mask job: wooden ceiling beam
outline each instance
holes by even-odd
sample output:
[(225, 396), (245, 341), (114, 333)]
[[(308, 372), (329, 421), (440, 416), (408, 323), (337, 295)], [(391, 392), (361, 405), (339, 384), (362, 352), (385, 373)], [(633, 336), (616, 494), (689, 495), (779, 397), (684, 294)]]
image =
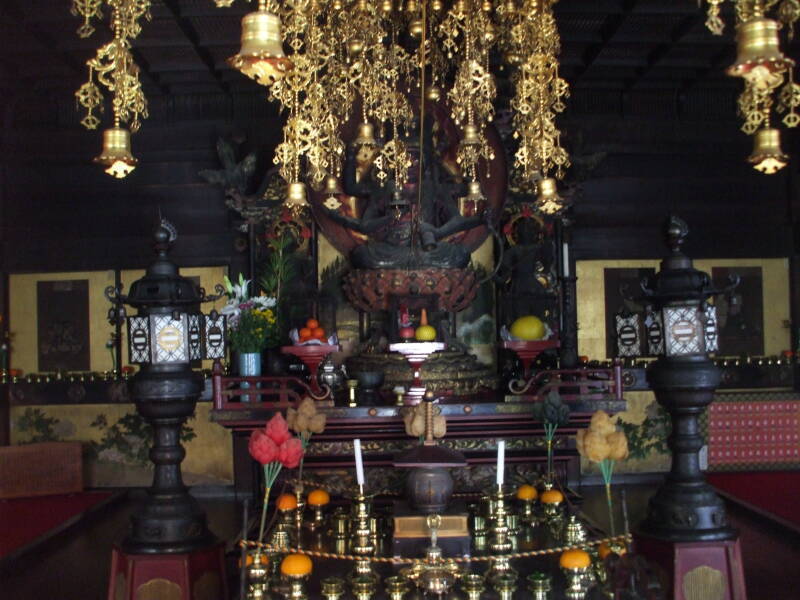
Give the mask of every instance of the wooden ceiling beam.
[(612, 40), (623, 24), (630, 13), (636, 8), (637, 0), (624, 0), (620, 13), (608, 14), (600, 31), (600, 41), (594, 44), (588, 46), (583, 55), (583, 64), (578, 70), (571, 83), (573, 86), (577, 84), (580, 78), (588, 71), (607, 44)]
[(177, 26), (189, 42), (195, 53), (216, 82), (220, 89), (226, 94), (230, 94), (230, 89), (228, 84), (222, 78), (220, 72), (216, 69), (214, 60), (211, 54), (207, 48), (201, 46), (198, 34), (190, 22), (182, 13), (179, 0), (163, 0), (163, 2), (171, 14)]
[(693, 29), (703, 16), (699, 10), (693, 14), (681, 19), (673, 28), (669, 37), (671, 41), (659, 44), (652, 49), (648, 54), (645, 66), (636, 69), (635, 77), (625, 86), (628, 91), (644, 79), (649, 73), (666, 55), (679, 42)]

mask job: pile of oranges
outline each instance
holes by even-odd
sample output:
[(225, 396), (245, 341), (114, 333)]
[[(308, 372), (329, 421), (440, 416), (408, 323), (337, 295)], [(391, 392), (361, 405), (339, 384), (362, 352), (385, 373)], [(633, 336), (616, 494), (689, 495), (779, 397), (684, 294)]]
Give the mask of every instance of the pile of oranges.
[(301, 343), (316, 339), (324, 343), (325, 343), (327, 339), (325, 330), (320, 325), (316, 319), (311, 318), (306, 321), (305, 327), (299, 329), (298, 333), (299, 337), (299, 342)]

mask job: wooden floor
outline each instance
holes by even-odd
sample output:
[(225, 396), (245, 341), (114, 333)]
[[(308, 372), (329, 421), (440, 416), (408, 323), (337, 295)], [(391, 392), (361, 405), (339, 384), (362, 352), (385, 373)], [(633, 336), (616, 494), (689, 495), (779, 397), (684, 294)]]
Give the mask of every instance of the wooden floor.
[[(135, 495), (130, 499), (117, 503), (17, 560), (0, 566), (0, 597), (4, 600), (101, 600), (105, 598), (111, 548), (113, 543), (122, 539), (127, 529), (129, 516), (137, 501)], [(749, 600), (790, 600), (800, 598), (800, 535), (768, 522), (764, 518), (732, 504), (728, 509), (732, 522), (740, 531)], [(240, 528), (240, 505), (232, 499), (206, 498), (200, 501), (207, 512), (212, 530), (223, 539), (234, 540)], [(601, 488), (584, 488), (584, 511), (598, 524), (606, 524), (608, 520), (604, 493)], [(653, 486), (625, 486), (631, 523), (637, 523), (644, 515), (647, 500), (653, 491)]]

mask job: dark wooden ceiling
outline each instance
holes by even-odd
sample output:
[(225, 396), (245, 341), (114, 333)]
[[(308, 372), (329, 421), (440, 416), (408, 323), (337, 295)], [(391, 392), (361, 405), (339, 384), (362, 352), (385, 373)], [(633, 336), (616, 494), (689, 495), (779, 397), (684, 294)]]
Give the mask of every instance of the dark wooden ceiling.
[[(704, 13), (693, 0), (562, 0), (555, 5), (563, 45), (562, 60), (563, 74), (575, 89), (652, 89), (731, 88), (737, 85), (723, 74), (723, 67), (732, 60), (734, 51), (732, 25), (725, 36), (714, 37), (704, 28)], [(212, 0), (153, 0), (151, 22), (145, 22), (140, 37), (135, 41), (136, 57), (143, 72), (143, 82), (148, 95), (192, 93), (229, 93), (254, 89), (252, 84), (228, 66), (224, 60), (238, 51), (241, 18), (253, 5), (242, 0), (225, 9), (216, 8)], [(75, 32), (81, 20), (69, 13), (69, 0), (4, 0), (0, 5), (0, 38), (3, 50), (0, 56), (0, 84), (6, 91), (21, 85), (43, 90), (66, 91), (78, 87), (85, 76), (84, 63), (101, 41), (110, 38), (108, 29), (100, 26), (94, 36), (81, 40)]]

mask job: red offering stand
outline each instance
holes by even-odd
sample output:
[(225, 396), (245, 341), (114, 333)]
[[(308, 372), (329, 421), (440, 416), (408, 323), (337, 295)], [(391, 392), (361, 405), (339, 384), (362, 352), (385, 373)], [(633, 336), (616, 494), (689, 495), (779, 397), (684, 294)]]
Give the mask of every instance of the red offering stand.
[(521, 360), (523, 367), (523, 380), (527, 380), (531, 376), (530, 369), (531, 365), (536, 358), (543, 352), (550, 349), (558, 348), (560, 345), (558, 338), (554, 338), (547, 340), (521, 341), (502, 341), (500, 345), (504, 348), (509, 349), (515, 352)]
[(407, 405), (415, 405), (419, 403), (425, 391), (424, 385), (421, 379), (420, 369), (422, 365), (427, 359), (430, 354), (445, 349), (446, 345), (441, 342), (401, 342), (389, 344), (389, 350), (393, 352), (398, 352), (404, 355), (407, 361), (413, 369), (414, 373), (414, 379), (412, 383), (404, 397), (404, 403)]
[(341, 347), (337, 344), (310, 344), (306, 345), (294, 345), (281, 347), (281, 353), (293, 355), (299, 358), (309, 370), (310, 377), (309, 386), (315, 394), (320, 395), (327, 393), (319, 384), (317, 377), (318, 368), (321, 363), (327, 356), (333, 352), (338, 352)]

